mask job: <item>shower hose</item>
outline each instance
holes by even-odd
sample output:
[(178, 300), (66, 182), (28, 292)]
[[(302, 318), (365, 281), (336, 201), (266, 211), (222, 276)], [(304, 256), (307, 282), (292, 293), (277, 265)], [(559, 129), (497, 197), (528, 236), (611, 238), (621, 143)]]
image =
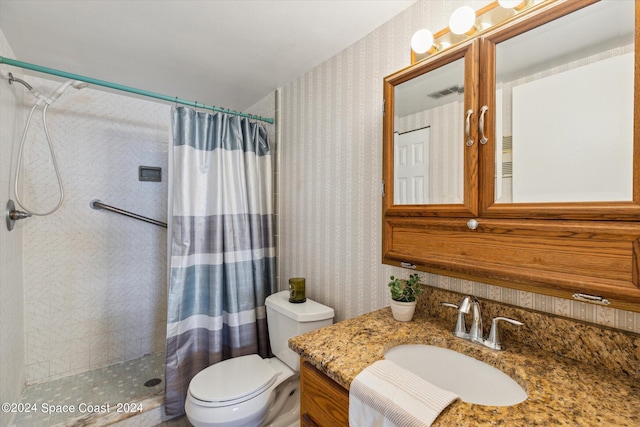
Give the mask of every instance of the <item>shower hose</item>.
[(44, 103), (42, 115), (44, 131), (51, 156), (59, 189), (59, 200), (53, 209), (46, 212), (37, 212), (25, 205), (20, 195), (19, 188), (19, 178), (22, 167), (22, 161), (27, 134), (34, 112), (42, 102), (38, 100), (31, 109), (26, 122), (19, 149), (15, 174), (14, 185), (15, 198), (19, 206), (27, 212), (35, 216), (45, 216), (53, 214), (60, 209), (64, 200), (64, 191), (55, 153), (47, 125), (46, 116), (47, 109), (50, 104)]

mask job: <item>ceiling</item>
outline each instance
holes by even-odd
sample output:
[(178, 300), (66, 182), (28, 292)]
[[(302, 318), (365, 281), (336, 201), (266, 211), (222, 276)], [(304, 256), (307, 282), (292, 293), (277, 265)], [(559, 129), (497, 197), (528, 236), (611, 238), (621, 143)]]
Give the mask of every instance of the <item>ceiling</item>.
[(0, 26), (18, 60), (170, 96), (241, 111), (250, 107), (280, 86), (286, 85), (360, 39), (415, 2), (416, 0), (161, 0), (0, 0)]

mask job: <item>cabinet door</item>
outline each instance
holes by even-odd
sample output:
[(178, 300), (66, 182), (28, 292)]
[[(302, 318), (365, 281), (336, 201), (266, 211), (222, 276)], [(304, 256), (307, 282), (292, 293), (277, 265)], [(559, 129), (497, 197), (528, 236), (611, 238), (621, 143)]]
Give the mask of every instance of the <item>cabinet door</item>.
[(627, 310), (640, 311), (640, 226), (636, 223), (617, 221), (528, 220), (518, 219), (482, 219), (477, 230), (470, 230), (462, 218), (388, 217), (384, 222), (388, 250), (383, 261), (388, 264), (412, 263), (418, 270), (566, 298), (582, 293), (607, 299), (611, 306)]
[(520, 20), (515, 20), (483, 36), (480, 55), (481, 82), (480, 108), (484, 113), (478, 130), (488, 138), (480, 150), (480, 216), (496, 218), (527, 218), (601, 220), (637, 220), (640, 216), (640, 196), (637, 134), (638, 108), (635, 104), (635, 70), (639, 62), (636, 53), (636, 2), (632, 1), (582, 1), (553, 2)]
[(463, 216), (476, 215), (478, 211), (478, 186), (477, 165), (478, 155), (477, 130), (477, 85), (479, 44), (475, 41), (471, 41), (435, 58), (414, 65), (385, 78), (384, 85), (385, 102), (383, 176), (385, 184), (384, 210), (390, 215), (427, 216)]
[(348, 418), (349, 398), (348, 391), (319, 371), (308, 362), (301, 358), (301, 404), (300, 413), (302, 426), (325, 427), (338, 427), (343, 426), (348, 427)]

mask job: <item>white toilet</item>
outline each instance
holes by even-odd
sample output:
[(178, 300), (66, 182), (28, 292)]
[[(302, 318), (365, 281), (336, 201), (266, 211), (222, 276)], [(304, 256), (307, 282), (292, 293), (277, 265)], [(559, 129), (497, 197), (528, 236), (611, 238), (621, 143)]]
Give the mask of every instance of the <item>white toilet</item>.
[(266, 302), (271, 349), (275, 357), (265, 360), (255, 354), (224, 360), (201, 371), (190, 382), (185, 407), (187, 418), (196, 427), (238, 427), (261, 426), (284, 427), (295, 425), (299, 417), (299, 355), (288, 348), (288, 338), (332, 324), (334, 315), (334, 309), (308, 299), (303, 303), (289, 303), (289, 291), (283, 291), (267, 297)]

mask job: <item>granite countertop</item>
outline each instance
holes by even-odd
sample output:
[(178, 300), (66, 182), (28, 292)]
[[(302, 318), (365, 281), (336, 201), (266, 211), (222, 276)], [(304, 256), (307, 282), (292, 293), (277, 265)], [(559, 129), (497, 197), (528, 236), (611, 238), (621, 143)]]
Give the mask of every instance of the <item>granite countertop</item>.
[[(578, 426), (640, 426), (640, 380), (583, 362), (573, 360), (517, 342), (506, 342), (507, 351), (495, 351), (454, 337), (451, 332), (454, 325), (434, 317), (415, 317), (411, 322), (398, 322), (393, 319), (389, 307), (289, 339), (289, 347), (347, 390), (357, 374), (376, 361), (382, 359), (386, 350), (401, 344), (429, 344), (452, 349), (485, 362), (503, 371), (519, 383), (528, 394), (528, 399), (517, 405), (505, 407), (485, 406), (456, 401), (443, 411), (432, 426), (506, 425), (513, 426), (544, 426), (555, 425)], [(540, 331), (540, 337), (544, 340), (544, 331)]]

